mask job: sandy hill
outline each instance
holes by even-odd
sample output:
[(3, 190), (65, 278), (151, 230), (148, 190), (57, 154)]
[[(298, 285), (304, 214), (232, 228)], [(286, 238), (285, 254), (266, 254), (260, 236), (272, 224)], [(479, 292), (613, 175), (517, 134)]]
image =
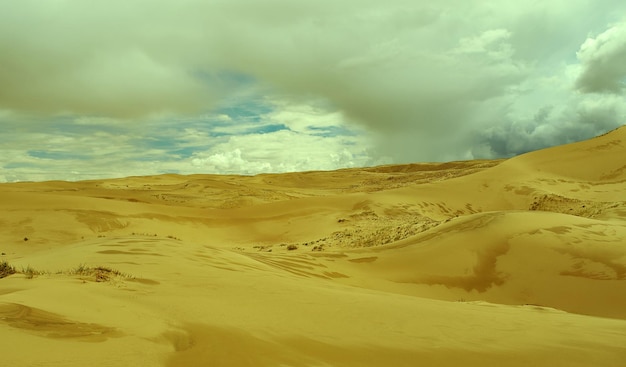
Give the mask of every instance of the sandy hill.
[(626, 359), (626, 126), (590, 140), (529, 153), (504, 161), (478, 161), (403, 165), (333, 171), (246, 176), (170, 175), (76, 182), (13, 183), (0, 185), (0, 329), (2, 362), (8, 366), (548, 366), (623, 366)]

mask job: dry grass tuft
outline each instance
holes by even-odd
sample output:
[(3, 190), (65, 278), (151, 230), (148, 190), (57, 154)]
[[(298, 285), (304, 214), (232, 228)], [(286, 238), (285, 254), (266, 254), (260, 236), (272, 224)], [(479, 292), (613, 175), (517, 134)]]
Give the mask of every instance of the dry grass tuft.
[(34, 269), (29, 265), (25, 268), (22, 267), (21, 271), (19, 273), (26, 275), (27, 279), (31, 279), (38, 275), (44, 274), (46, 272), (36, 270)]

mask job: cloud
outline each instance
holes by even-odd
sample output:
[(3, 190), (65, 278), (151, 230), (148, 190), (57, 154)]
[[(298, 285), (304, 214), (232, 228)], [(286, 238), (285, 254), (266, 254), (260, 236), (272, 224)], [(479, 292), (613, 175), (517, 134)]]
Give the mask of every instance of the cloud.
[[(325, 98), (340, 110), (347, 121), (364, 126), (376, 134), (380, 151), (400, 162), (494, 157), (503, 153), (498, 140), (490, 141), (486, 132), (492, 130), (506, 131), (511, 124), (530, 124), (538, 134), (547, 130), (539, 124), (558, 130), (559, 124), (572, 124), (571, 130), (579, 129), (578, 137), (587, 138), (589, 132), (615, 127), (622, 118), (596, 122), (595, 128), (584, 127), (590, 120), (567, 121), (567, 112), (554, 113), (541, 123), (530, 118), (551, 105), (576, 109), (574, 85), (570, 75), (563, 73), (578, 62), (573, 56), (589, 32), (603, 30), (608, 20), (615, 19), (618, 9), (626, 10), (624, 4), (616, 2), (599, 6), (590, 2), (565, 3), (560, 1), (546, 2), (529, 7), (523, 4), (500, 6), (493, 2), (469, 5), (460, 1), (432, 4), (395, 1), (379, 5), (370, 3), (358, 7), (352, 2), (342, 2), (345, 13), (328, 5), (326, 13), (297, 14), (281, 27), (284, 33), (277, 33), (277, 28), (265, 28), (253, 18), (248, 19), (236, 49), (224, 48), (219, 54), (233, 67), (299, 97), (309, 95)], [(555, 134), (550, 137), (541, 137), (523, 148), (506, 150), (507, 154), (531, 148), (543, 148), (549, 142), (556, 144), (568, 142), (568, 136)], [(254, 59), (246, 55), (250, 50), (255, 54)], [(510, 141), (513, 145), (517, 138), (511, 135)], [(538, 95), (555, 98), (547, 101)]]
[[(339, 112), (326, 110), (323, 105), (291, 103), (285, 100), (274, 99), (266, 103), (267, 112), (260, 115), (256, 124), (258, 132), (248, 129), (246, 134), (239, 128), (235, 128), (218, 143), (211, 145), (205, 149), (198, 149), (188, 160), (195, 170), (210, 173), (231, 173), (256, 174), (266, 172), (285, 172), (315, 170), (328, 170), (351, 167), (388, 163), (388, 158), (384, 157), (375, 158), (376, 153), (371, 139), (366, 132), (346, 124)], [(227, 126), (219, 128), (221, 132), (228, 130)], [(258, 127), (272, 127), (259, 129)]]
[[(593, 136), (626, 122), (625, 101), (614, 97), (624, 92), (625, 28), (626, 3), (616, 0), (599, 2), (554, 0), (536, 3), (450, 0), (437, 2), (356, 0), (295, 2), (290, 0), (254, 0), (112, 1), (92, 3), (77, 0), (26, 1), (0, 1), (0, 122), (17, 142), (39, 144), (34, 150), (87, 152), (108, 174), (139, 173), (163, 170), (186, 172), (207, 170), (249, 173), (265, 170), (318, 169), (383, 162), (437, 161), (508, 156), (529, 150)], [(3, 147), (3, 164), (14, 173), (36, 168), (15, 168), (18, 163), (41, 166), (40, 162), (12, 143)], [(45, 139), (62, 136), (68, 139), (63, 145)], [(108, 152), (105, 161), (91, 152)], [(84, 171), (96, 176), (94, 169), (86, 166)]]
[[(626, 117), (626, 107), (618, 97), (609, 99), (578, 99), (578, 105), (572, 101), (565, 109), (561, 108), (557, 109), (548, 106), (537, 111), (534, 116), (524, 119), (509, 120), (497, 126), (492, 127), (480, 133), (480, 139), (484, 142), (483, 146), (476, 144), (474, 154), (478, 156), (491, 156), (508, 157), (551, 146), (579, 141), (601, 134), (623, 124)], [(487, 150), (481, 152), (481, 148)]]
[[(211, 88), (221, 88), (219, 80), (212, 80), (213, 86), (207, 85), (206, 80), (197, 77), (192, 66), (183, 59), (173, 60), (166, 53), (176, 52), (176, 37), (187, 39), (176, 31), (170, 15), (169, 22), (159, 23), (170, 9), (162, 4), (154, 7), (155, 18), (145, 12), (152, 4), (140, 1), (131, 3), (116, 1), (89, 6), (79, 1), (52, 1), (44, 3), (26, 0), (22, 2), (0, 2), (0, 51), (3, 66), (0, 70), (0, 108), (45, 114), (71, 113), (130, 118), (164, 112), (196, 112), (210, 106), (217, 98)], [(160, 44), (160, 34), (168, 34), (167, 38)], [(184, 28), (185, 18), (176, 22)], [(197, 42), (195, 49), (202, 46)]]
[(0, 157), (3, 181), (36, 181), (56, 179), (77, 180), (170, 173), (256, 174), (266, 172), (280, 172), (314, 170), (325, 170), (385, 163), (390, 161), (376, 156), (372, 142), (365, 132), (337, 123), (338, 112), (326, 112), (308, 105), (292, 105), (285, 101), (273, 100), (270, 104), (255, 107), (255, 120), (232, 124), (233, 118), (250, 113), (250, 104), (244, 103), (247, 111), (242, 112), (236, 105), (228, 106), (233, 116), (225, 115), (224, 111), (187, 118), (174, 119), (170, 116), (146, 119), (137, 124), (127, 124), (122, 120), (107, 118), (73, 117), (56, 117), (53, 121), (39, 122), (29, 120), (37, 129), (30, 126), (24, 129), (22, 121), (0, 116), (0, 123), (7, 128), (0, 138), (3, 153)]
[(265, 161), (259, 162), (251, 162), (241, 158), (241, 151), (238, 147), (233, 150), (211, 154), (205, 157), (196, 157), (192, 159), (192, 165), (207, 168), (209, 172), (236, 173), (257, 173), (267, 171), (271, 169), (271, 164)]
[(599, 92), (621, 94), (626, 87), (626, 22), (622, 22), (614, 25), (604, 32), (594, 38), (590, 37), (583, 43), (577, 55), (582, 64), (583, 68), (576, 84), (577, 88), (583, 92), (588, 93)]

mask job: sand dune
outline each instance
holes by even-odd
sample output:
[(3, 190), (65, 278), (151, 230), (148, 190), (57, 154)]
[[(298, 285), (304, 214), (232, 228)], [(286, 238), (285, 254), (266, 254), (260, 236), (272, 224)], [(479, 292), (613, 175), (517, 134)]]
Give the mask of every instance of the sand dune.
[(321, 172), (258, 175), (251, 177), (207, 175), (170, 175), (76, 182), (13, 183), (0, 185), (0, 259), (17, 271), (0, 279), (0, 329), (2, 362), (14, 366), (497, 366), (623, 366), (626, 355), (626, 131), (625, 127), (590, 140), (530, 153), (504, 161), (479, 161), (403, 165)]

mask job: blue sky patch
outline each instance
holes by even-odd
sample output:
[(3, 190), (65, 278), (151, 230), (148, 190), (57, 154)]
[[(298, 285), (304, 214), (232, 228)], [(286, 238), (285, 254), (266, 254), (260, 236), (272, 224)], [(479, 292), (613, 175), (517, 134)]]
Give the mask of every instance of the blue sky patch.
[(282, 124), (269, 124), (251, 128), (240, 134), (260, 134), (271, 133), (283, 130), (290, 130), (286, 125)]
[(310, 135), (318, 136), (323, 137), (346, 136), (354, 136), (358, 135), (354, 132), (344, 127), (338, 126), (307, 126), (307, 129), (314, 131)]
[(41, 159), (60, 160), (80, 160), (89, 159), (90, 156), (82, 154), (75, 152), (55, 151), (39, 150), (30, 150), (26, 153), (32, 157)]

